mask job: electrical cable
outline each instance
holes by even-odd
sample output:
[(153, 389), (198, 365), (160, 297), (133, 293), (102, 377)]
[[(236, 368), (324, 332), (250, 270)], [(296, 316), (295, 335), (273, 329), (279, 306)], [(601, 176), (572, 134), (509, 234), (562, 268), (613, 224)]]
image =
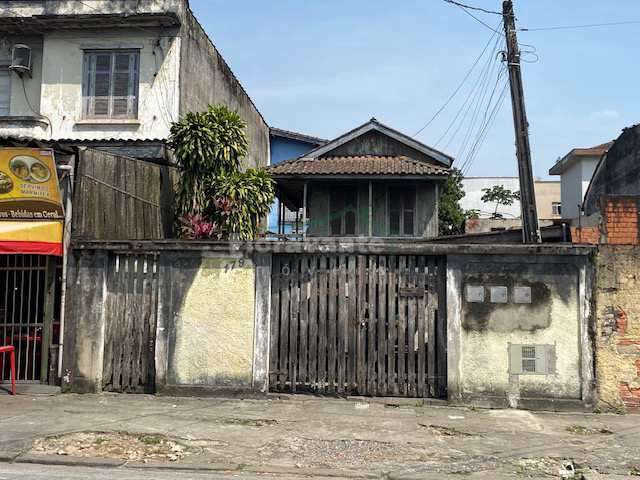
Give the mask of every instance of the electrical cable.
[(502, 15), (502, 13), (500, 12), (488, 10), (480, 7), (472, 6), (460, 3), (456, 1), (452, 0), (443, 0), (447, 3), (449, 3), (463, 8), (468, 9), (474, 10), (489, 14)]
[(492, 34), (487, 42), (481, 52), (475, 60), (471, 67), (467, 72), (463, 79), (451, 95), (446, 101), (424, 126), (417, 131), (413, 136), (414, 137), (418, 135), (428, 127), (439, 115), (448, 105), (461, 89), (480, 61), (490, 44), (495, 35), (496, 34)]
[(552, 26), (547, 27), (525, 28), (519, 28), (518, 31), (527, 32), (543, 31), (562, 30), (603, 27), (606, 26), (614, 26), (627, 25), (640, 24), (640, 20), (632, 20), (630, 21), (625, 21), (605, 23), (588, 24), (578, 25)]
[(44, 118), (48, 121), (49, 131), (50, 136), (53, 136), (53, 126), (50, 118), (43, 114), (36, 111), (33, 107), (28, 97), (25, 84), (24, 77), (21, 75), (19, 75), (21, 82), (26, 103), (29, 108), (34, 115)]

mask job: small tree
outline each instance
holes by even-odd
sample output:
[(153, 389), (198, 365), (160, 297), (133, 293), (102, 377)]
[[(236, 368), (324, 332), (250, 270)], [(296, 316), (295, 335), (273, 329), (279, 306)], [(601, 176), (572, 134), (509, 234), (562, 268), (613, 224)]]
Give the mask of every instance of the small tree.
[(439, 200), (439, 236), (464, 234), (465, 229), (465, 214), (459, 204), (459, 202), (465, 195), (462, 183), (463, 177), (460, 170), (456, 168), (452, 168), (451, 174), (444, 185), (443, 191)]
[(240, 172), (241, 160), (248, 152), (248, 144), (245, 133), (246, 125), (237, 113), (224, 106), (211, 106), (204, 112), (193, 112), (186, 114), (184, 118), (172, 125), (169, 143), (182, 169), (176, 192), (176, 214), (182, 235), (191, 238), (229, 238), (247, 240), (255, 237), (262, 217), (267, 214), (274, 197), (274, 184), (268, 173), (262, 169), (250, 169), (244, 172)]
[(502, 218), (502, 215), (498, 213), (499, 206), (509, 206), (513, 204), (515, 200), (520, 200), (520, 192), (518, 191), (514, 192), (501, 185), (496, 185), (490, 188), (486, 188), (482, 189), (483, 195), (480, 199), (486, 203), (495, 203), (495, 208), (491, 218), (497, 219), (498, 218)]

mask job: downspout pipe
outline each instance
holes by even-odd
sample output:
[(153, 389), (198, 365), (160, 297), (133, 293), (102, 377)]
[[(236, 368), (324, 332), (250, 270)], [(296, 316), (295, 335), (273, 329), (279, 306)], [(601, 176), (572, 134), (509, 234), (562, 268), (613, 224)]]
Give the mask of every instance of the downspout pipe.
[(61, 288), (60, 319), (60, 332), (58, 356), (58, 378), (62, 378), (62, 364), (64, 344), (65, 308), (66, 300), (68, 264), (68, 256), (71, 238), (72, 214), (72, 201), (74, 186), (74, 165), (69, 164), (67, 165), (61, 165), (57, 166), (57, 170), (67, 172), (68, 187), (65, 197), (65, 214), (63, 234), (63, 258)]

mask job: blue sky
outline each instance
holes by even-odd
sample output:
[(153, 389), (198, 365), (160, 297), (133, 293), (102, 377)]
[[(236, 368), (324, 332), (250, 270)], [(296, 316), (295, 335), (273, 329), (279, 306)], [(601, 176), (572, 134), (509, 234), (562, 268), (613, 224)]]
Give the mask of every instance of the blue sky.
[[(465, 14), (462, 10), (441, 0), (407, 0), (394, 2), (379, 0), (267, 0), (191, 0), (191, 7), (270, 125), (330, 139), (373, 117), (410, 135), (426, 124), (457, 87), (493, 33)], [(639, 24), (595, 28), (519, 33), (519, 42), (534, 45), (539, 61), (522, 65), (535, 174), (544, 178), (556, 159), (577, 146), (591, 146), (616, 138), (623, 127), (639, 122), (638, 44)], [(636, 0), (515, 0), (519, 28), (528, 28), (640, 20), (640, 3)], [(517, 174), (510, 100), (508, 96), (468, 169), (468, 175), (508, 176)], [(466, 159), (475, 135), (468, 136), (466, 153), (461, 149), (474, 109), (460, 108), (475, 84), (474, 75), (480, 75), (488, 51), (451, 104), (417, 138), (433, 147), (460, 110), (460, 116), (438, 147), (457, 158), (458, 166)], [(469, 0), (465, 2), (492, 10), (501, 10), (500, 0)], [(474, 13), (492, 26), (499, 24), (499, 16)], [(488, 76), (495, 81), (501, 64), (497, 61)], [(465, 117), (468, 123), (457, 123)]]

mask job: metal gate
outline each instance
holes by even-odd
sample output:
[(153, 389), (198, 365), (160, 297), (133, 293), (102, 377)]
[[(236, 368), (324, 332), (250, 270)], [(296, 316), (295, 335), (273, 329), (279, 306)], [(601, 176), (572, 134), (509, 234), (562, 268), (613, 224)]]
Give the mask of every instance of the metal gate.
[(281, 392), (307, 391), (321, 394), (422, 397), (442, 397), (446, 395), (446, 343), (445, 262), (444, 257), (402, 255), (274, 255), (272, 270), (270, 357), (270, 390)]
[[(59, 262), (57, 258), (48, 256), (15, 254), (17, 255), (0, 255), (0, 345), (11, 345), (15, 347), (17, 382), (46, 382), (48, 378), (49, 354), (51, 344), (59, 342), (59, 324), (56, 317), (56, 272)], [(10, 378), (9, 361), (8, 354), (0, 354), (0, 383), (8, 382)]]

